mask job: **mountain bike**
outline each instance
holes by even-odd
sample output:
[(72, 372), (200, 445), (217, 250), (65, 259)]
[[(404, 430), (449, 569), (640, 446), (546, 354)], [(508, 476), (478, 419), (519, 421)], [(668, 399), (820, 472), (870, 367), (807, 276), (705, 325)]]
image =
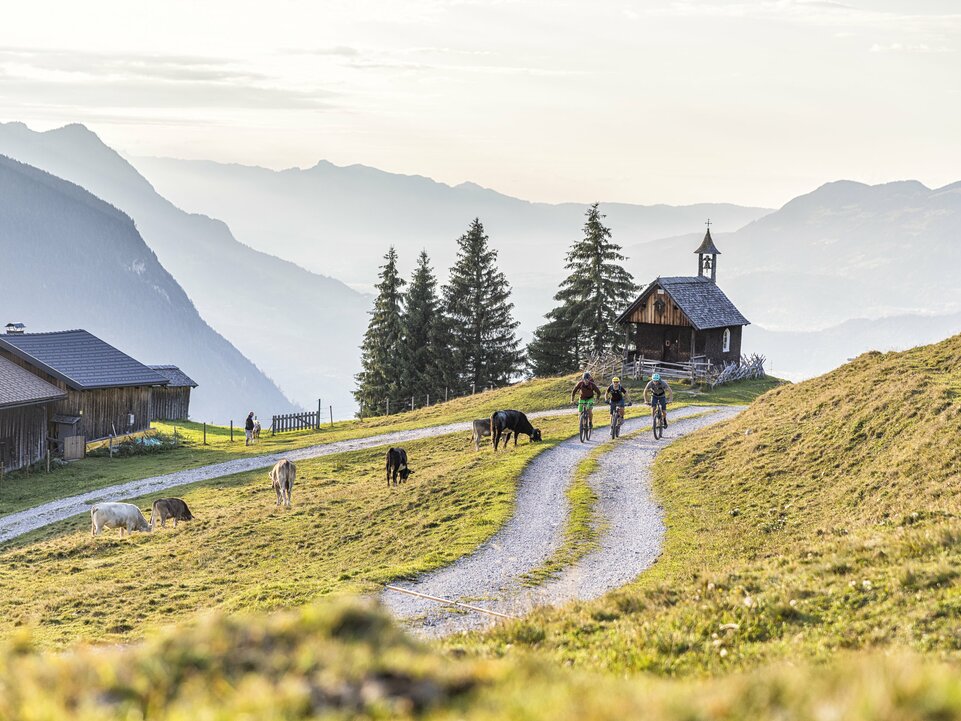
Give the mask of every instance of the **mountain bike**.
[[(621, 428), (623, 424), (624, 420), (623, 416), (618, 412), (618, 407), (612, 403), (611, 406), (611, 423), (610, 430), (611, 438), (615, 439), (619, 437)], [(631, 403), (627, 403), (626, 405), (631, 405)]]
[(653, 433), (656, 440), (659, 440), (663, 435), (663, 431), (665, 424), (664, 410), (660, 404), (655, 404), (652, 412), (653, 422)]
[(579, 438), (582, 443), (590, 440), (591, 433), (592, 429), (590, 421), (589, 410), (589, 406), (585, 403), (579, 414)]

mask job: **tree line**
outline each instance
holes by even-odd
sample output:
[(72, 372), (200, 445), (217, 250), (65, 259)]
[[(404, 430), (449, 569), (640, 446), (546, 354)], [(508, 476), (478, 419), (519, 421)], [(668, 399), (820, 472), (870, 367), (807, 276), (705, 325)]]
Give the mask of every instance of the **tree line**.
[(391, 246), (380, 269), (376, 297), (362, 347), (362, 367), (354, 394), (362, 416), (397, 412), (410, 407), (396, 402), (388, 408), (388, 399), (433, 398), (461, 395), (484, 388), (504, 386), (524, 373), (541, 376), (575, 372), (590, 355), (622, 350), (623, 333), (616, 327), (616, 318), (638, 291), (632, 277), (623, 266), (624, 259), (596, 203), (587, 209), (582, 238), (572, 244), (566, 258), (567, 275), (554, 299), (557, 305), (548, 313), (525, 350), (518, 335), (509, 281), (497, 265), (497, 251), (492, 248), (480, 219), (475, 218), (458, 241), (458, 253), (447, 282), (440, 289), (426, 251), (421, 252), (409, 283), (399, 276), (397, 251)]

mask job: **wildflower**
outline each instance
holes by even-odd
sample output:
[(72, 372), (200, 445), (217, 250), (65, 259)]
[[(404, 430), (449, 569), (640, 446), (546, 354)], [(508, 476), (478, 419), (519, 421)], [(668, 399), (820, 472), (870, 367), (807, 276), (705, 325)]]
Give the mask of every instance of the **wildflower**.
[(797, 603), (796, 599), (791, 599), (789, 603), (790, 606), (792, 607), (796, 607)]
[(722, 641), (719, 639), (715, 639), (711, 642), (714, 647), (718, 647), (722, 645)]
[(754, 601), (751, 596), (747, 595), (748, 596), (745, 596), (743, 600), (743, 604), (747, 607), (751, 607), (754, 605)]
[(715, 585), (713, 582), (709, 582), (707, 585), (707, 590), (710, 591), (714, 590), (715, 589)]
[(862, 583), (862, 588), (865, 590), (871, 590), (872, 588), (872, 584), (870, 580), (863, 580)]
[(719, 652), (720, 656), (722, 657), (726, 657), (728, 652), (726, 648), (721, 648)]

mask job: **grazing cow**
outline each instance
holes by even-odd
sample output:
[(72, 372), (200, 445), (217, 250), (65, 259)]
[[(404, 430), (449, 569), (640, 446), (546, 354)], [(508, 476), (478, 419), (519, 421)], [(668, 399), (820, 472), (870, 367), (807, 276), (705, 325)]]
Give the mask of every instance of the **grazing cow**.
[(406, 452), (403, 448), (390, 448), (387, 453), (386, 460), (386, 471), (388, 488), (393, 480), (395, 487), (398, 483), (398, 475), (400, 477), (401, 482), (405, 482), (413, 471), (408, 468), (408, 460)]
[(92, 536), (96, 536), (105, 528), (120, 528), (122, 538), (125, 530), (129, 533), (135, 531), (150, 531), (151, 527), (137, 506), (129, 503), (111, 502), (94, 504), (90, 511)]
[(179, 520), (187, 521), (194, 520), (192, 514), (188, 506), (182, 499), (176, 498), (162, 498), (154, 501), (151, 512), (150, 525), (153, 530), (156, 519), (159, 519), (161, 527), (165, 527), (165, 520), (172, 518), (174, 527), (176, 527)]
[(277, 462), (269, 473), (272, 485), (277, 495), (277, 506), (282, 504), (288, 508), (291, 506), (291, 494), (296, 475), (296, 466), (287, 459), (283, 459)]
[[(479, 451), (480, 439), (491, 436), (491, 423), (489, 418), (474, 420), (472, 423), (472, 440), (475, 447), (475, 451)], [(510, 430), (505, 435), (505, 443), (509, 440)]]
[(262, 428), (259, 419), (254, 419), (253, 432), (253, 440), (259, 440)]
[(514, 445), (516, 448), (518, 435), (523, 434), (528, 435), (530, 442), (541, 441), (541, 433), (539, 429), (533, 427), (524, 413), (516, 410), (504, 410), (493, 413), (489, 420), (491, 433), (493, 437), (493, 446), (495, 453), (503, 436), (505, 449), (511, 432), (514, 436)]

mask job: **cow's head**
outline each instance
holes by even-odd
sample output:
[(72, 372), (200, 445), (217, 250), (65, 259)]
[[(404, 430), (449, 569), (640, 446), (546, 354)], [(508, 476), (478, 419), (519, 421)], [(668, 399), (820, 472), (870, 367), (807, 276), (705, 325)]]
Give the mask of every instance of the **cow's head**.
[(406, 481), (410, 475), (414, 472), (410, 469), (406, 467), (400, 470), (400, 477), (402, 481)]
[(532, 432), (530, 437), (532, 441), (541, 441), (542, 437), (540, 429), (534, 428)]

